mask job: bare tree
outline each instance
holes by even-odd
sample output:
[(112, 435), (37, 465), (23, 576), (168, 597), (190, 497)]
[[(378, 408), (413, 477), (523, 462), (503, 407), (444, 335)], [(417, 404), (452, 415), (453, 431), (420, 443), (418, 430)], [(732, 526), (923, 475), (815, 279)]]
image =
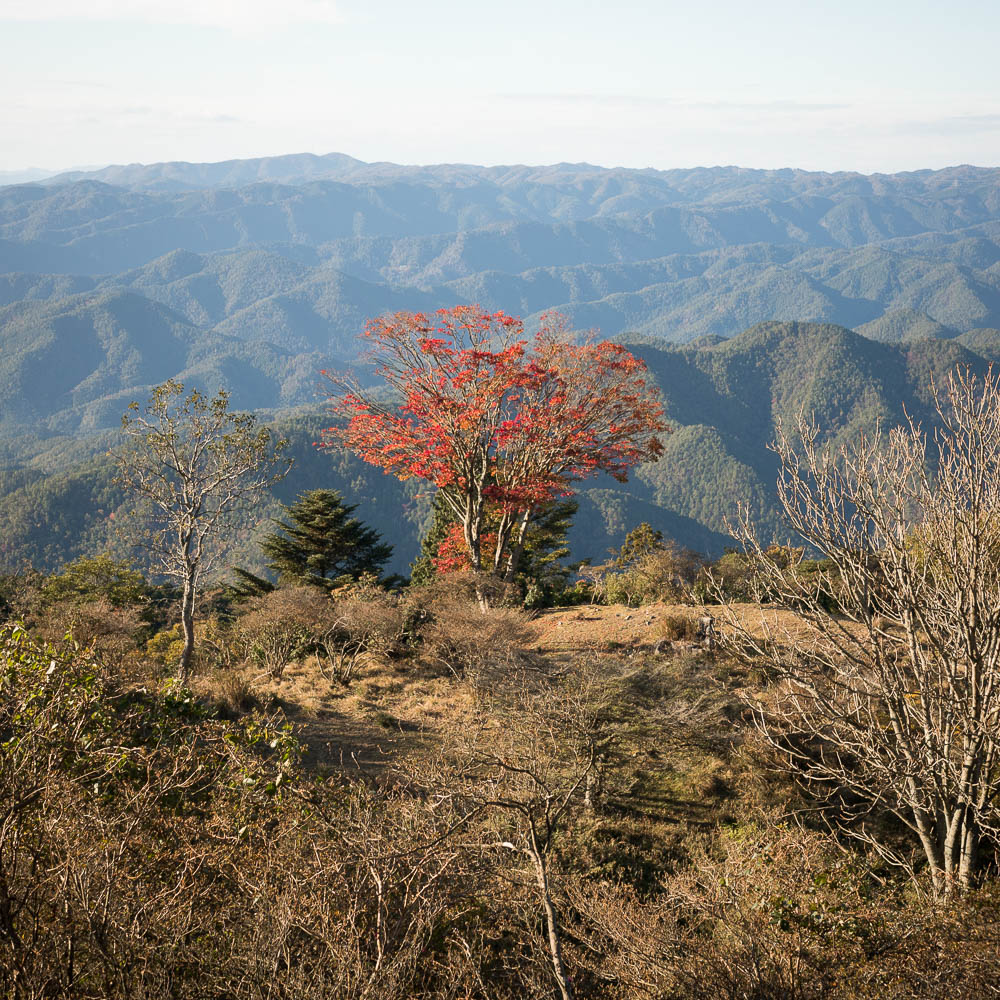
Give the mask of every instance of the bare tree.
[(491, 752), (474, 753), (463, 777), (472, 788), (472, 798), (481, 809), (503, 812), (515, 822), (498, 829), (495, 841), (486, 843), (486, 847), (511, 851), (528, 859), (544, 914), (549, 960), (561, 1000), (572, 1000), (574, 992), (563, 961), (560, 925), (551, 885), (551, 856), (555, 836), (567, 812), (582, 795), (583, 788), (594, 764), (593, 760), (584, 762), (583, 766), (571, 772), (568, 779), (556, 780), (533, 757)]
[(223, 389), (210, 398), (193, 389), (185, 397), (183, 384), (172, 379), (155, 388), (144, 409), (134, 402), (121, 420), (125, 445), (116, 456), (118, 468), (116, 482), (135, 494), (153, 525), (150, 551), (165, 575), (178, 581), (182, 589), (181, 614), (184, 642), (178, 673), (182, 683), (188, 680), (195, 641), (194, 608), (199, 581), (210, 560), (208, 544), (269, 487), (286, 475), (291, 463), (283, 455), (285, 441), (274, 441), (270, 431), (257, 426), (253, 414), (229, 412), (229, 394)]
[(826, 787), (845, 809), (847, 800), (862, 800), (862, 812), (850, 826), (893, 862), (911, 864), (876, 825), (865, 822), (865, 810), (888, 809), (917, 835), (937, 895), (974, 884), (982, 839), (1000, 830), (1000, 379), (992, 371), (982, 380), (967, 372), (956, 372), (934, 399), (941, 426), (930, 438), (912, 421), (885, 434), (880, 430), (835, 453), (819, 444), (817, 427), (800, 419), (797, 447), (782, 429), (774, 446), (782, 467), (777, 491), (787, 519), (808, 547), (827, 557), (807, 574), (772, 558), (744, 515), (738, 533), (756, 569), (756, 590), (793, 616), (764, 610), (755, 623), (730, 608), (723, 643), (744, 658), (762, 660), (780, 679), (771, 699), (754, 703), (759, 728), (814, 789)]
[(460, 765), (443, 798), (456, 797), (465, 803), (470, 815), (481, 814), (485, 821), (472, 831), (479, 848), (522, 859), (527, 868), (524, 886), (534, 898), (531, 909), (540, 905), (544, 919), (547, 962), (561, 1000), (572, 1000), (576, 992), (565, 963), (557, 887), (559, 866), (557, 842), (582, 814), (598, 811), (605, 773), (619, 762), (611, 704), (622, 689), (623, 678), (598, 671), (596, 663), (581, 664), (571, 677), (536, 671), (513, 676), (492, 686), (493, 701), (480, 726), (465, 733), (456, 748)]

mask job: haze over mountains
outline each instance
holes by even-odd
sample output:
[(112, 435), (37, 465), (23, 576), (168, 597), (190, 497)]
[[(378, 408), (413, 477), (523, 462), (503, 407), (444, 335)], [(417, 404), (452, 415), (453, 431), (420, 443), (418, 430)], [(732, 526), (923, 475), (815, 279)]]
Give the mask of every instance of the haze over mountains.
[[(587, 556), (639, 520), (657, 516), (688, 544), (718, 549), (731, 496), (751, 497), (765, 519), (773, 518), (773, 471), (764, 448), (776, 417), (805, 402), (825, 415), (832, 436), (925, 402), (926, 376), (960, 359), (981, 366), (1000, 353), (1000, 170), (967, 167), (874, 176), (728, 168), (657, 171), (561, 164), (548, 167), (404, 166), (306, 154), (225, 163), (132, 165), (0, 187), (0, 430), (6, 455), (5, 517), (51, 474), (66, 476), (116, 427), (126, 404), (170, 376), (209, 390), (225, 385), (239, 407), (277, 411), (316, 404), (320, 368), (357, 363), (363, 321), (386, 310), (421, 310), (472, 301), (534, 319), (551, 307), (567, 313), (576, 326), (642, 345), (676, 427), (663, 462), (640, 473), (625, 494), (600, 486), (590, 496)], [(55, 562), (69, 550), (58, 545), (42, 557), (8, 519), (7, 552)], [(354, 468), (343, 473), (363, 494), (391, 489)], [(397, 540), (411, 546), (419, 527), (417, 515)], [(758, 323), (771, 324), (721, 343)]]

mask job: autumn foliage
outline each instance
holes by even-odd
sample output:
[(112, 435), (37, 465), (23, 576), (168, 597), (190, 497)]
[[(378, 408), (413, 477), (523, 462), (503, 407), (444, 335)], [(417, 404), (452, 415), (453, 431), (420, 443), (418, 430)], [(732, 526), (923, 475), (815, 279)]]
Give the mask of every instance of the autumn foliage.
[(489, 313), (476, 306), (459, 306), (433, 314), (399, 313), (370, 321), (365, 330), (376, 372), (394, 391), (398, 405), (379, 403), (347, 377), (329, 375), (337, 389), (331, 405), (338, 424), (324, 431), (326, 441), (342, 445), (401, 479), (420, 477), (437, 487), (456, 516), (471, 567), (513, 576), (528, 525), (539, 506), (571, 492), (571, 483), (604, 472), (623, 482), (632, 466), (657, 457), (663, 448), (656, 434), (665, 429), (655, 393), (646, 385), (644, 364), (619, 345), (608, 342), (573, 343), (563, 317), (550, 313), (530, 340), (520, 320), (501, 312)]
[[(462, 525), (456, 523), (452, 526), (447, 535), (438, 547), (437, 554), (431, 557), (435, 572), (441, 574), (467, 571), (471, 568), (468, 549), (466, 544)], [(495, 532), (487, 530), (481, 535), (481, 548), (488, 552), (495, 551), (497, 538)]]

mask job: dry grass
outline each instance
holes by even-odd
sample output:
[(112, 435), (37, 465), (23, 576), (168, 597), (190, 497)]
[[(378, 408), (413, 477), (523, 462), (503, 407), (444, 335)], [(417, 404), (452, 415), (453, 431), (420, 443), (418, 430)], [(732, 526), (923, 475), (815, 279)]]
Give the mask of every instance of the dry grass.
[(542, 653), (550, 652), (632, 648), (637, 649), (652, 646), (659, 637), (658, 630), (664, 618), (676, 616), (695, 617), (701, 613), (698, 609), (683, 605), (652, 604), (639, 608), (630, 608), (622, 605), (600, 606), (596, 605), (539, 612), (538, 616), (529, 626), (530, 643), (535, 650)]
[(192, 687), (195, 693), (216, 707), (221, 717), (234, 719), (260, 706), (259, 693), (250, 670), (236, 667), (228, 669), (213, 669), (195, 677), (192, 682)]
[(741, 603), (724, 608), (716, 605), (696, 606), (677, 604), (654, 604), (635, 609), (620, 605), (560, 608), (540, 612), (528, 628), (532, 648), (541, 653), (574, 650), (599, 650), (613, 644), (615, 649), (640, 649), (652, 646), (663, 634), (666, 622), (684, 619), (695, 623), (703, 616), (712, 617), (717, 630), (725, 632), (729, 614), (733, 615), (755, 635), (763, 636), (766, 630), (772, 635), (787, 636), (791, 639), (807, 639), (811, 633), (795, 613), (757, 604)]
[(466, 727), (475, 712), (472, 688), (414, 658), (400, 661), (388, 661), (369, 655), (360, 662), (349, 685), (331, 682), (314, 656), (287, 667), (281, 678), (259, 677), (254, 690), (258, 699), (267, 707), (281, 711), (294, 725), (297, 733), (309, 747), (308, 762), (319, 770), (342, 767), (379, 770), (403, 755), (411, 756), (433, 751), (444, 732)]
[[(298, 812), (291, 796), (265, 825), (241, 827), (251, 841), (234, 840), (232, 816), (218, 814), (220, 856), (241, 881), (240, 890), (212, 900), (203, 913), (230, 913), (244, 939), (231, 936), (234, 977), (264, 986), (256, 992), (219, 988), (210, 995), (364, 996), (505, 998), (551, 994), (534, 881), (519, 852), (495, 850), (518, 836), (517, 816), (489, 811), (456, 825), (472, 797), (525, 796), (524, 782), (504, 764), (519, 754), (557, 788), (572, 783), (591, 739), (600, 749), (594, 800), (573, 799), (549, 856), (554, 899), (565, 934), (565, 958), (580, 997), (647, 1000), (654, 996), (904, 1000), (986, 995), (998, 951), (993, 908), (958, 910), (946, 921), (869, 876), (863, 858), (837, 846), (821, 829), (795, 827), (786, 820), (802, 805), (794, 786), (774, 770), (733, 710), (733, 688), (754, 683), (740, 665), (699, 653), (654, 654), (653, 647), (674, 616), (697, 621), (696, 608), (564, 608), (527, 623), (513, 651), (527, 668), (501, 675), (485, 695), (465, 676), (440, 667), (435, 646), (416, 645), (389, 658), (366, 652), (348, 684), (333, 683), (313, 656), (289, 666), (280, 677), (263, 676), (259, 667), (204, 668), (194, 678), (195, 693), (225, 714), (253, 701), (284, 715), (308, 749), (302, 791), (322, 798), (323, 810)], [(204, 983), (223, 966), (201, 943), (220, 933), (177, 924), (183, 933), (163, 935), (166, 969), (180, 940), (192, 943), (189, 954), (203, 963), (184, 998), (210, 994)], [(378, 927), (398, 928), (399, 980), (368, 962)], [(150, 839), (115, 891), (172, 857)], [(123, 797), (100, 798), (89, 779), (76, 789), (82, 817), (118, 807)], [(208, 787), (253, 797), (253, 816), (272, 800), (236, 779)], [(366, 992), (347, 992), (337, 970), (349, 969)], [(143, 947), (150, 922), (128, 923)], [(200, 819), (184, 828), (200, 839), (207, 827)], [(271, 767), (267, 752), (243, 765)], [(439, 976), (440, 990), (421, 992), (431, 976)], [(791, 627), (795, 616), (762, 612)], [(422, 842), (435, 845), (425, 859), (414, 851)], [(190, 919), (186, 896), (176, 918)], [(763, 611), (744, 605), (747, 622)], [(218, 881), (205, 880), (206, 893), (217, 893)], [(927, 976), (941, 980), (933, 990), (923, 988)], [(63, 856), (75, 865), (79, 844)], [(313, 827), (328, 812), (329, 826)]]
[(675, 614), (667, 613), (658, 621), (656, 632), (661, 638), (670, 641), (680, 641), (684, 640), (693, 641), (699, 637), (699, 621), (693, 614)]

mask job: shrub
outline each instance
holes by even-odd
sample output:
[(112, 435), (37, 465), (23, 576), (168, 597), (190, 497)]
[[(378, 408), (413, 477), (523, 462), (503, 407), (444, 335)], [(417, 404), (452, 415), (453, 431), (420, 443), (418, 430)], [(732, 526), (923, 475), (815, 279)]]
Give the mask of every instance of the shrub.
[(148, 634), (143, 607), (131, 605), (117, 605), (104, 596), (89, 600), (63, 600), (48, 605), (45, 615), (36, 632), (49, 642), (57, 642), (69, 633), (79, 643), (90, 648), (96, 661), (107, 670), (120, 671), (129, 658), (137, 659), (144, 635)]
[(700, 627), (697, 620), (687, 615), (677, 614), (668, 614), (661, 619), (657, 629), (659, 638), (671, 641), (689, 640), (694, 641), (700, 637)]
[(411, 617), (417, 621), (424, 655), (445, 666), (457, 676), (466, 676), (475, 683), (483, 683), (498, 671), (504, 674), (517, 664), (530, 639), (527, 627), (532, 616), (518, 608), (492, 603), (486, 610), (482, 609), (476, 599), (474, 580), (468, 574), (450, 574), (416, 590), (409, 597)]
[(723, 601), (744, 603), (754, 600), (752, 565), (748, 557), (738, 551), (730, 550), (704, 570), (695, 586), (696, 595), (701, 601), (716, 603)]
[(20, 571), (0, 575), (0, 622), (17, 620), (26, 621), (39, 606), (41, 589), (46, 578), (40, 572), (30, 569)]
[(259, 707), (259, 703), (250, 680), (244, 672), (231, 668), (226, 669), (215, 669), (204, 677), (201, 688), (215, 707), (220, 717), (227, 719), (236, 719)]
[(366, 655), (389, 656), (401, 646), (406, 632), (406, 613), (397, 599), (368, 579), (342, 587), (331, 593), (313, 586), (281, 587), (249, 601), (235, 624), (235, 631), (246, 657), (262, 666), (271, 677), (279, 678), (290, 661), (315, 653), (324, 674), (342, 683), (348, 683), (361, 659)]
[(145, 654), (148, 659), (162, 666), (175, 664), (179, 661), (183, 647), (183, 640), (179, 623), (158, 631), (145, 642)]
[(144, 577), (126, 564), (115, 560), (106, 554), (93, 557), (82, 557), (67, 564), (60, 573), (50, 576), (45, 582), (40, 594), (46, 603), (58, 603), (66, 601), (79, 601), (84, 602), (104, 598), (114, 606), (145, 605), (149, 603), (152, 591)]
[(407, 614), (396, 599), (380, 591), (375, 594), (349, 594), (334, 601), (323, 617), (317, 621), (314, 630), (314, 643), (316, 652), (324, 671), (344, 685), (349, 683), (358, 663), (363, 656), (369, 655), (385, 657), (394, 654), (402, 645), (407, 631)]
[[(769, 603), (776, 599), (776, 591), (757, 572), (751, 558), (745, 554), (731, 549), (709, 566), (703, 568), (694, 586), (694, 597), (705, 603)], [(828, 559), (808, 559), (803, 557), (804, 550), (786, 545), (770, 545), (764, 553), (784, 575), (785, 579), (818, 590), (821, 605), (828, 611), (835, 611), (838, 605), (838, 587), (829, 587), (827, 577), (836, 576), (833, 565)]]
[[(482, 983), (493, 978), (495, 949), (486, 914), (490, 866), (446, 842), (462, 815), (445, 801), (426, 809), (409, 791), (344, 780), (302, 780), (298, 746), (285, 729), (258, 715), (231, 722), (218, 720), (185, 691), (125, 691), (104, 679), (98, 666), (80, 650), (37, 643), (22, 629), (0, 629), (0, 731), (3, 735), (0, 799), (4, 835), (0, 852), (0, 995), (13, 997), (148, 998), (261, 1000), (262, 996), (396, 1000), (453, 995), (483, 996)], [(525, 994), (521, 974), (501, 973), (510, 982), (489, 995), (507, 998)]]
[(245, 657), (263, 668), (271, 678), (280, 678), (289, 662), (307, 655), (312, 642), (316, 600), (330, 602), (323, 593), (307, 586), (279, 588), (249, 601), (245, 611), (236, 619), (234, 630)]
[(220, 897), (219, 888), (241, 873), (248, 876), (265, 841), (265, 823), (277, 817), (282, 784), (295, 768), (296, 747), (286, 734), (259, 717), (239, 726), (215, 721), (183, 692), (162, 695), (123, 690), (107, 679), (99, 665), (77, 646), (39, 643), (20, 628), (0, 628), (0, 731), (3, 735), (0, 798), (4, 819), (0, 874), (4, 899), (0, 945), (0, 994), (7, 996), (128, 997), (226, 995), (228, 990), (206, 989), (225, 953), (207, 944), (217, 932), (235, 941), (259, 915), (239, 900), (239, 892)]
[(662, 534), (644, 523), (629, 533), (620, 549), (612, 552), (613, 560), (597, 567), (588, 567), (585, 573), (595, 599), (611, 603), (638, 605), (659, 602), (686, 602), (692, 600), (692, 590), (704, 566), (704, 560), (700, 555), (669, 540), (664, 540)]

